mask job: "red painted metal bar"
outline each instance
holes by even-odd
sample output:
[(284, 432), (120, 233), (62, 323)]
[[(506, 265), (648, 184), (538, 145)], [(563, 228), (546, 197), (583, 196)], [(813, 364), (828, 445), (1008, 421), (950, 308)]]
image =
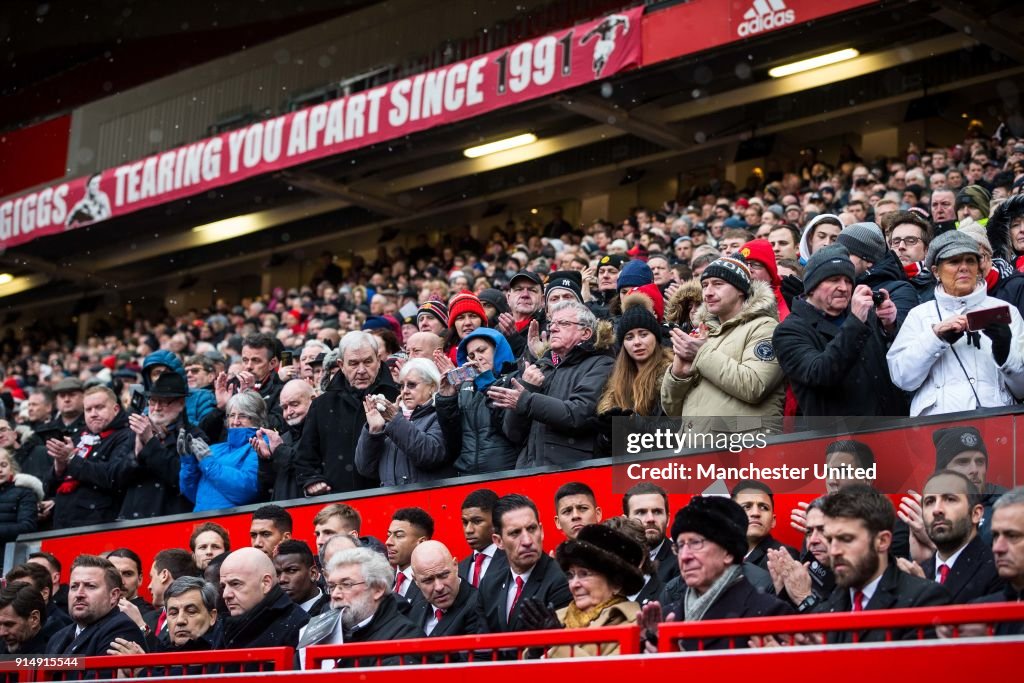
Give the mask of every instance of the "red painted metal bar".
[(496, 655), (499, 650), (517, 650), (517, 660), (523, 649), (537, 647), (545, 648), (557, 645), (586, 645), (618, 642), (621, 654), (636, 654), (639, 649), (639, 627), (632, 626), (614, 626), (590, 629), (568, 629), (428, 638), (312, 646), (306, 651), (306, 669), (318, 668), (323, 660), (402, 656), (458, 654), (466, 653), (470, 661), (491, 661), (475, 654), (484, 651)]
[[(430, 666), (364, 668), (355, 673), (361, 683), (478, 683), (518, 683), (549, 680), (604, 681), (679, 680), (681, 676), (692, 681), (724, 681), (747, 679), (754, 672), (759, 683), (792, 683), (795, 672), (819, 672), (832, 683), (863, 683), (867, 679), (889, 680), (907, 672), (916, 680), (949, 680), (960, 677), (976, 677), (981, 673), (1010, 674), (1019, 669), (1024, 646), (1021, 638), (986, 641), (975, 640), (962, 642), (937, 640), (902, 643), (876, 643), (860, 645), (633, 656)], [(231, 676), (232, 683), (264, 683), (273, 679), (306, 683), (337, 683), (340, 679), (337, 670), (293, 672)]]
[(659, 652), (677, 652), (679, 640), (770, 635), (778, 635), (838, 631), (857, 631), (873, 629), (917, 628), (922, 629), (943, 625), (958, 625), (976, 623), (996, 623), (1010, 621), (1024, 621), (1024, 603), (995, 603), (980, 605), (960, 605), (941, 607), (917, 608), (823, 614), (714, 620), (694, 622), (670, 622), (659, 625)]
[[(105, 656), (82, 658), (84, 663), (76, 673), (82, 673), (92, 671), (162, 667), (160, 668), (181, 667), (249, 665), (259, 665), (262, 671), (282, 671), (289, 671), (293, 669), (294, 649), (289, 647), (264, 648), (141, 654), (137, 655)], [(68, 672), (53, 670), (40, 670), (35, 672), (37, 681), (47, 681), (60, 680)]]

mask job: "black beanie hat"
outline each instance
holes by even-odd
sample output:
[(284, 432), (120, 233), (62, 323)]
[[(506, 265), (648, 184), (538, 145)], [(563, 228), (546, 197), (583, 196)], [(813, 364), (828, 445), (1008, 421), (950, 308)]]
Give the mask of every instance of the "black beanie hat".
[(729, 498), (718, 496), (697, 496), (692, 498), (688, 505), (678, 510), (671, 528), (671, 540), (676, 541), (681, 533), (688, 532), (697, 533), (720, 546), (733, 557), (735, 566), (741, 564), (748, 550), (746, 534), (748, 526), (747, 514), (739, 504)]
[(653, 305), (647, 296), (637, 292), (625, 294), (622, 300), (623, 312), (618, 321), (616, 328), (616, 334), (618, 345), (622, 347), (625, 336), (631, 329), (645, 329), (651, 332), (656, 337), (659, 348), (662, 341), (661, 328), (656, 317), (652, 311)]
[(739, 254), (734, 254), (719, 258), (706, 267), (701, 276), (701, 282), (712, 277), (721, 279), (736, 288), (746, 297), (750, 295), (751, 281), (750, 270), (745, 258)]
[(978, 451), (984, 454), (987, 461), (988, 457), (987, 450), (980, 433), (975, 427), (965, 426), (939, 429), (934, 432), (932, 437), (936, 450), (936, 471), (946, 469), (951, 461), (960, 454), (966, 451)]

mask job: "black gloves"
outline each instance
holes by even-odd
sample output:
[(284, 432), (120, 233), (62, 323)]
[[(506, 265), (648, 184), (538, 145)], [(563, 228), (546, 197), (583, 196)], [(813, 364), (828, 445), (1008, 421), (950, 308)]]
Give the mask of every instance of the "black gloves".
[(794, 275), (786, 275), (781, 279), (780, 290), (784, 300), (789, 307), (792, 308), (792, 302), (795, 297), (803, 294), (804, 288), (802, 280)]
[(965, 332), (953, 330), (945, 330), (942, 334), (937, 335), (942, 341), (950, 345), (954, 344), (964, 336)]
[(1007, 361), (1011, 346), (1012, 337), (1012, 333), (1009, 325), (1005, 323), (993, 323), (981, 330), (992, 341), (992, 354), (998, 366), (1002, 366)]
[(564, 628), (563, 624), (558, 620), (556, 613), (552, 606), (546, 605), (540, 600), (536, 598), (525, 599), (521, 604), (519, 619), (524, 630), (536, 630), (559, 629)]

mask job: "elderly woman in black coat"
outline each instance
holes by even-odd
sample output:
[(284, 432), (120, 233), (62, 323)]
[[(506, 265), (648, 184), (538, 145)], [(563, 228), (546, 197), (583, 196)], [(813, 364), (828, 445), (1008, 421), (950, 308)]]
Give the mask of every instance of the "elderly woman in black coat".
[(32, 475), (20, 474), (17, 461), (7, 449), (0, 449), (0, 543), (5, 544), (15, 540), (19, 535), (35, 531), (37, 527), (37, 506), (42, 497), (43, 490), (42, 483)]

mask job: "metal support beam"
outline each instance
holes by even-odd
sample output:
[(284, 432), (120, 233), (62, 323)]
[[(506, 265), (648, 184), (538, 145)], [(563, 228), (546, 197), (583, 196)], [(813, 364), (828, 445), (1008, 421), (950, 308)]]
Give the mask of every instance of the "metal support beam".
[(939, 3), (939, 9), (930, 16), (954, 29), (967, 35), (1020, 63), (1024, 63), (1024, 44), (1021, 40), (1020, 30), (1007, 30), (1006, 24), (997, 20), (993, 17), (985, 17), (969, 9), (961, 2), (944, 1)]
[(409, 217), (414, 211), (399, 206), (395, 201), (368, 193), (355, 190), (347, 186), (316, 174), (299, 171), (285, 171), (280, 174), (281, 179), (294, 186), (319, 195), (340, 199), (390, 217)]
[(616, 127), (630, 134), (670, 149), (682, 150), (687, 146), (676, 133), (664, 124), (611, 105), (595, 97), (586, 95), (578, 95), (572, 96), (564, 95), (553, 98), (555, 102), (568, 111), (588, 117), (598, 122)]

